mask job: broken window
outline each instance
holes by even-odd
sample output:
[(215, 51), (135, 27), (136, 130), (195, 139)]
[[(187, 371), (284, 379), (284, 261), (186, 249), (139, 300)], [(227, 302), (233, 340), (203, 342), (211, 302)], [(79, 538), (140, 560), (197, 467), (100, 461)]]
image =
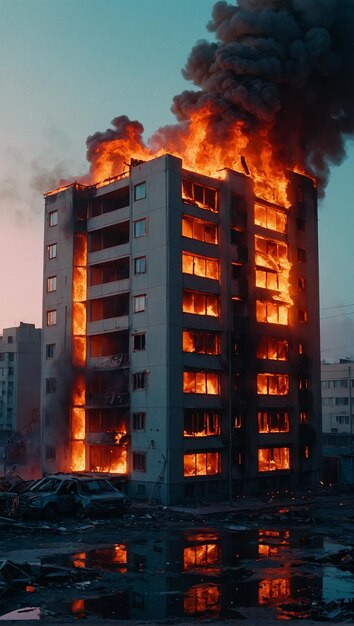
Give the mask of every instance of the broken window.
[(133, 452), (133, 471), (146, 472), (146, 454), (142, 452)]
[(146, 387), (147, 379), (147, 374), (146, 370), (141, 372), (137, 372), (132, 375), (133, 390), (143, 389)]
[(141, 274), (146, 273), (146, 258), (144, 255), (143, 257), (139, 257), (134, 259), (134, 273), (137, 274)]
[(45, 390), (46, 394), (56, 393), (56, 379), (54, 378), (46, 378), (45, 383)]
[(266, 323), (270, 323), (282, 325), (288, 325), (288, 313), (289, 307), (286, 305), (281, 303), (269, 301), (256, 300), (256, 318), (257, 322)]
[(144, 199), (146, 196), (146, 182), (142, 182), (134, 186), (134, 200), (136, 201), (142, 199)]
[(220, 354), (220, 338), (218, 333), (214, 332), (187, 330), (183, 330), (183, 351), (202, 354)]
[(258, 450), (258, 472), (265, 472), (279, 470), (286, 470), (290, 469), (290, 462), (289, 447), (281, 447), (277, 448), (262, 448)]
[(285, 410), (268, 409), (264, 410), (258, 411), (258, 433), (283, 432), (289, 432), (289, 413)]
[(49, 259), (52, 259), (57, 257), (57, 244), (55, 243), (47, 246), (48, 256)]
[(255, 214), (255, 224), (262, 226), (265, 228), (276, 231), (282, 233), (287, 233), (287, 217), (286, 213), (274, 208), (256, 203), (254, 208)]
[(183, 251), (182, 256), (182, 272), (185, 273), (200, 276), (217, 280), (219, 280), (219, 260), (196, 255)]
[(145, 431), (146, 423), (146, 413), (144, 412), (137, 412), (132, 414), (132, 427), (133, 431)]
[(183, 179), (182, 184), (182, 198), (188, 202), (191, 202), (201, 208), (209, 210), (214, 212), (218, 212), (218, 201), (217, 190), (200, 185), (189, 180)]
[(285, 374), (265, 373), (257, 374), (257, 394), (266, 395), (285, 395), (289, 393), (289, 376)]
[(49, 227), (52, 227), (57, 225), (58, 221), (58, 211), (56, 210), (49, 212)]
[(220, 433), (220, 416), (219, 412), (211, 411), (199, 411), (191, 409), (186, 409), (184, 412), (184, 437), (197, 437), (219, 435)]
[(136, 351), (141, 351), (145, 350), (146, 344), (146, 333), (138, 333), (133, 335), (133, 350)]
[(124, 474), (127, 470), (127, 451), (125, 447), (110, 445), (109, 446), (103, 445), (88, 445), (89, 465), (89, 471), (102, 472), (111, 472)]
[(51, 344), (46, 344), (46, 359), (53, 358), (55, 353), (55, 343), (49, 343)]
[(220, 473), (220, 453), (216, 452), (199, 453), (184, 454), (184, 476), (187, 477), (189, 476), (216, 475)]
[(51, 310), (47, 311), (47, 326), (51, 326), (56, 325), (57, 321), (57, 311), (55, 310)]
[(189, 393), (218, 395), (220, 394), (220, 374), (216, 372), (192, 371), (185, 371), (183, 373), (183, 393)]
[(284, 361), (288, 359), (288, 342), (287, 340), (274, 337), (264, 336), (259, 338), (257, 346), (257, 352), (256, 354), (257, 358), (273, 360), (280, 360)]
[(219, 317), (219, 296), (212, 294), (206, 294), (206, 293), (184, 290), (183, 295), (183, 312), (214, 317)]
[(189, 215), (183, 215), (182, 220), (182, 235), (186, 237), (209, 243), (216, 244), (218, 243), (218, 225), (193, 217)]
[(57, 278), (56, 276), (52, 276), (47, 278), (47, 293), (56, 291), (57, 285)]
[(140, 295), (136, 296), (133, 297), (133, 312), (136, 313), (145, 311), (146, 305), (146, 297), (145, 293)]
[(142, 237), (146, 235), (146, 219), (141, 219), (134, 222), (134, 238), (137, 238)]

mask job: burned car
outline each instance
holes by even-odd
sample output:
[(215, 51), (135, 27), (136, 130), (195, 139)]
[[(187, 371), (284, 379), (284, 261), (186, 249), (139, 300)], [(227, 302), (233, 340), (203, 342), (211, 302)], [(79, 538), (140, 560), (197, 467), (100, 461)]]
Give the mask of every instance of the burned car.
[(114, 515), (123, 513), (127, 510), (128, 502), (127, 497), (107, 480), (100, 477), (68, 475), (57, 475), (47, 476), (33, 485), (30, 489), (19, 495), (18, 508), (18, 514), (25, 516), (43, 516), (49, 519), (54, 519), (63, 514), (74, 514), (80, 517), (92, 515)]

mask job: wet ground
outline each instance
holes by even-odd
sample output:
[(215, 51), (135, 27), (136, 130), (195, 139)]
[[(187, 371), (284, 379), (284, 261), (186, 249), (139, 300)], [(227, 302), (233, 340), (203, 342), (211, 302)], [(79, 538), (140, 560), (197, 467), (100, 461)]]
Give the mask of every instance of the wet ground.
[(232, 506), (196, 506), (190, 509), (155, 507), (136, 507), (123, 518), (79, 521), (67, 518), (54, 522), (0, 520), (1, 544), (0, 587), (0, 622), (15, 619), (38, 620), (55, 623), (68, 623), (84, 619), (93, 623), (138, 621), (243, 620), (247, 621), (306, 620), (354, 623), (354, 494), (305, 494), (301, 497), (263, 500), (240, 500)]

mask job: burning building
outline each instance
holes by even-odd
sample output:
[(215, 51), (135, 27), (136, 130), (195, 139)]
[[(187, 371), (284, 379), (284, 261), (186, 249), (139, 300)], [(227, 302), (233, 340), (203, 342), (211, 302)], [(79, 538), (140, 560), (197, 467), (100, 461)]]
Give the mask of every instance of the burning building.
[(126, 474), (131, 494), (171, 503), (197, 497), (223, 497), (265, 489), (310, 486), (319, 481), (321, 416), (320, 395), (317, 221), (317, 194), (323, 195), (331, 163), (339, 163), (345, 156), (345, 138), (354, 134), (352, 0), (239, 0), (237, 5), (217, 1), (208, 29), (215, 34), (217, 42), (200, 41), (193, 49), (182, 74), (199, 88), (176, 95), (171, 106), (178, 123), (158, 129), (145, 144), (142, 124), (123, 115), (113, 119), (112, 127), (87, 138), (88, 176), (46, 194), (45, 220), (43, 406), (42, 415), (43, 471), (90, 471)]
[(88, 471), (127, 474), (132, 494), (153, 497), (156, 481), (163, 502), (180, 501), (188, 497), (227, 496), (230, 491), (246, 492), (273, 487), (295, 488), (318, 480), (320, 445), (319, 334), (316, 191), (311, 179), (289, 172), (289, 205), (256, 196), (253, 177), (226, 168), (217, 179), (184, 169), (180, 158), (167, 154), (145, 162), (134, 162), (128, 173), (107, 184), (87, 186), (73, 184), (46, 196), (44, 327), (44, 372), (43, 471)]

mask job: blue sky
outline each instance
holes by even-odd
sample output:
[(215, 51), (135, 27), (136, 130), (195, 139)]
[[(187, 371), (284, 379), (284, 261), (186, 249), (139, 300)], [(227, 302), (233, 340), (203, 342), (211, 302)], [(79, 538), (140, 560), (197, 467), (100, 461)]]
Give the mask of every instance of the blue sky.
[[(87, 136), (106, 129), (117, 115), (125, 114), (144, 124), (146, 139), (157, 127), (176, 121), (169, 111), (173, 96), (192, 85), (183, 79), (181, 72), (192, 46), (200, 39), (213, 37), (205, 30), (215, 0), (0, 0), (0, 146), (0, 329), (26, 321), (41, 325), (43, 200), (39, 190), (53, 187), (57, 178), (84, 173), (88, 169), (85, 158)], [(324, 331), (322, 342), (326, 359), (354, 354), (354, 296), (353, 247), (354, 147), (352, 143), (348, 148), (348, 158), (340, 167), (333, 169), (326, 196), (319, 209), (321, 315)]]

